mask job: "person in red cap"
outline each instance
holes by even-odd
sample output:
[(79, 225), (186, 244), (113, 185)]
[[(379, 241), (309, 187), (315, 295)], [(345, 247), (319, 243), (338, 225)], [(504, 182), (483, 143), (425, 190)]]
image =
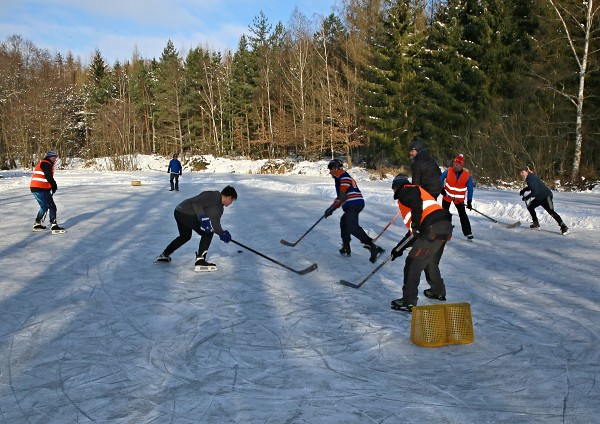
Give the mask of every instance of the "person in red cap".
[(443, 186), (442, 193), (443, 198), (442, 205), (444, 209), (449, 210), (451, 203), (454, 203), (459, 216), (463, 233), (469, 240), (473, 240), (471, 225), (465, 209), (465, 200), (467, 209), (472, 210), (473, 186), (473, 182), (469, 171), (464, 169), (465, 158), (463, 154), (459, 154), (454, 160), (453, 167), (446, 170), (442, 173), (440, 179)]

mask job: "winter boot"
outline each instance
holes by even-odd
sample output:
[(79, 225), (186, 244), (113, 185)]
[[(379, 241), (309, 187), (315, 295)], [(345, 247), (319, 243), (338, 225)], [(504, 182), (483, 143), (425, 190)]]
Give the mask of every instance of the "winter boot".
[(47, 227), (41, 223), (41, 221), (36, 220), (33, 226), (33, 231), (41, 231), (46, 230)]
[(412, 312), (413, 307), (416, 306), (416, 302), (413, 303), (408, 301), (404, 300), (404, 298), (400, 298), (400, 299), (393, 300), (391, 303), (391, 308), (395, 310), (398, 310), (408, 312)]
[(345, 242), (339, 250), (339, 252), (342, 256), (349, 257), (351, 256), (351, 249), (349, 244), (346, 243)]
[(570, 231), (566, 224), (564, 222), (560, 224), (560, 228), (562, 235), (566, 235), (569, 234)]
[(540, 229), (540, 226), (538, 221), (536, 220), (537, 221), (533, 221), (533, 222), (530, 226), (531, 229)]
[(468, 240), (473, 240), (474, 236), (471, 234), (470, 234), (466, 236)]
[(370, 244), (367, 245), (370, 251), (370, 256), (369, 261), (373, 263), (375, 263), (379, 255), (381, 255), (384, 251), (384, 249), (376, 245), (371, 241)]
[(170, 256), (166, 254), (164, 253), (166, 252), (162, 252), (158, 257), (157, 255), (156, 261), (159, 262), (170, 262), (171, 260)]
[(433, 290), (429, 289), (425, 289), (423, 293), (427, 298), (443, 301), (446, 301), (446, 299), (445, 295), (438, 295), (433, 292)]

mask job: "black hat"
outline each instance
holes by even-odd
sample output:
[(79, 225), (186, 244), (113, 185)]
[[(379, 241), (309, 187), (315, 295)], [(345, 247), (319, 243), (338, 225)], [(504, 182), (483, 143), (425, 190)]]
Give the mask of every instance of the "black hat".
[(332, 159), (328, 164), (328, 169), (331, 170), (335, 168), (335, 169), (339, 169), (343, 168), (343, 164), (341, 160), (339, 159)]
[(401, 189), (402, 188), (406, 185), (411, 183), (410, 182), (407, 174), (402, 173), (400, 173), (394, 177), (392, 184), (392, 189), (394, 190), (397, 188)]
[(416, 139), (411, 143), (409, 147), (409, 151), (414, 149), (415, 150), (418, 152), (426, 148), (423, 141), (419, 139)]

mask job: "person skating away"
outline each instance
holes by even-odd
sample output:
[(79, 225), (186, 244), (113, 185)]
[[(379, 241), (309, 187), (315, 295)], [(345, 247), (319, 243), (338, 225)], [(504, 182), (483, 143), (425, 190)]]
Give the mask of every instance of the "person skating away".
[[(404, 266), (403, 297), (391, 302), (392, 309), (407, 311), (412, 311), (413, 306), (417, 305), (418, 297), (418, 289), (421, 273), (425, 270), (425, 275), (430, 287), (423, 292), (426, 297), (442, 301), (446, 301), (446, 288), (439, 267), (446, 242), (451, 238), (453, 229), (451, 221), (451, 215), (449, 211), (441, 207), (433, 197), (421, 187), (411, 184), (406, 174), (397, 174), (392, 183), (392, 188), (405, 224), (409, 230), (405, 236), (392, 251), (392, 261), (401, 256), (406, 248), (411, 247)], [(408, 239), (413, 234), (412, 240), (406, 246), (402, 247), (403, 242)]]
[(179, 191), (179, 178), (182, 174), (182, 167), (181, 163), (178, 159), (178, 155), (175, 153), (169, 163), (167, 172), (170, 174), (170, 191)]
[(30, 190), (40, 207), (34, 222), (33, 231), (44, 231), (47, 227), (41, 223), (47, 212), (48, 213), (53, 234), (64, 233), (65, 229), (57, 224), (57, 208), (52, 195), (57, 191), (58, 187), (54, 175), (54, 166), (58, 156), (56, 152), (52, 151), (48, 151), (43, 159), (35, 165), (30, 184)]
[(212, 271), (216, 269), (216, 265), (207, 261), (206, 257), (214, 234), (219, 235), (221, 240), (226, 243), (231, 242), (231, 236), (228, 230), (223, 230), (220, 221), (225, 208), (231, 205), (237, 198), (237, 191), (231, 186), (227, 186), (221, 191), (205, 191), (180, 203), (175, 209), (174, 214), (179, 234), (164, 250), (155, 260), (162, 262), (167, 262), (171, 261), (170, 255), (191, 239), (193, 230), (201, 236), (196, 257), (195, 265), (200, 270)]
[(448, 211), (453, 202), (459, 215), (463, 234), (470, 240), (473, 239), (472, 231), (469, 219), (466, 212), (465, 205), (465, 200), (467, 209), (472, 210), (473, 189), (473, 182), (469, 171), (463, 168), (465, 162), (463, 154), (459, 154), (454, 160), (453, 167), (446, 170), (440, 175), (440, 180), (443, 185), (442, 194), (443, 198), (442, 207)]
[(412, 176), (412, 184), (418, 185), (425, 189), (428, 193), (436, 199), (440, 194), (442, 190), (442, 184), (440, 180), (441, 171), (438, 165), (434, 159), (429, 153), (422, 140), (417, 139), (410, 144), (409, 149), (409, 153), (413, 161), (411, 168)]
[(329, 162), (328, 167), (330, 174), (335, 181), (335, 187), (337, 196), (331, 206), (327, 208), (324, 214), (325, 218), (331, 216), (336, 209), (341, 207), (344, 212), (340, 220), (342, 246), (339, 251), (342, 256), (351, 256), (351, 251), (350, 244), (352, 235), (359, 239), (370, 252), (370, 260), (373, 264), (379, 255), (385, 251), (382, 248), (376, 245), (359, 224), (359, 215), (365, 205), (364, 199), (355, 181), (343, 168), (343, 163), (338, 159), (334, 159)]
[(533, 222), (529, 227), (533, 229), (539, 229), (540, 226), (535, 209), (541, 205), (557, 222), (563, 235), (569, 234), (569, 229), (562, 219), (559, 214), (554, 211), (553, 198), (553, 193), (527, 166), (520, 168), (520, 174), (527, 186), (518, 193), (526, 203)]

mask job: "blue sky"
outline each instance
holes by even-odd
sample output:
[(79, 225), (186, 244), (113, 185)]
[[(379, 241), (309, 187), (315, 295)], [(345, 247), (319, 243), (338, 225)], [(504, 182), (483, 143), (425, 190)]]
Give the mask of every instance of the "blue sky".
[(37, 47), (49, 50), (52, 54), (72, 52), (75, 57), (79, 57), (84, 64), (88, 63), (97, 47), (110, 65), (117, 60), (122, 62), (131, 59), (135, 47), (143, 58), (159, 58), (168, 40), (172, 40), (176, 48), (182, 53), (193, 47), (199, 46), (222, 51), (226, 49), (235, 50), (241, 35), (248, 32), (248, 28), (261, 10), (273, 25), (280, 20), (285, 26), (295, 8), (310, 19), (316, 14), (326, 15), (332, 12), (336, 0), (115, 0), (0, 0), (0, 41), (5, 41), (8, 36), (16, 34), (34, 43)]

